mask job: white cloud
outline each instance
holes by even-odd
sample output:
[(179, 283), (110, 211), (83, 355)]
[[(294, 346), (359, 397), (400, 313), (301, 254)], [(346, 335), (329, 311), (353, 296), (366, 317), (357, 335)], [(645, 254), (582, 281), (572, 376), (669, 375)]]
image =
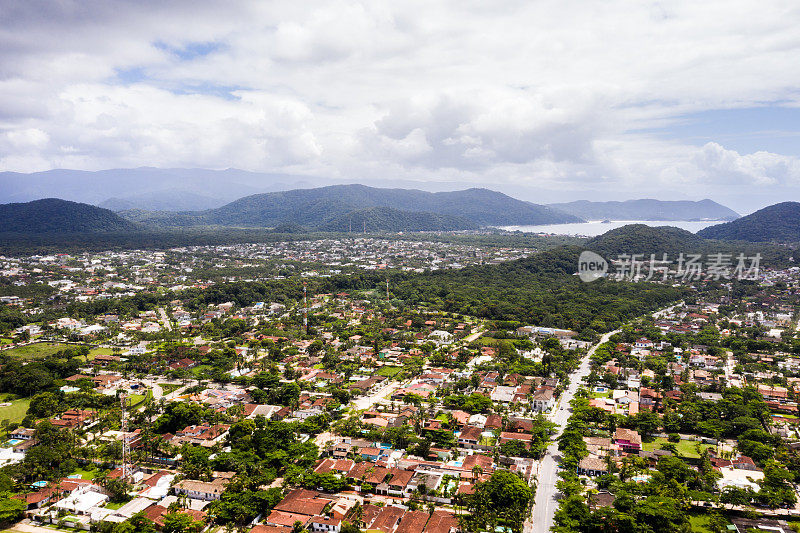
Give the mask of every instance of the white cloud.
[[(56, 3), (44, 1), (13, 2), (5, 12), (0, 46), (0, 170), (27, 170), (70, 166), (90, 169), (141, 165), (235, 167), (257, 170), (306, 172), (329, 176), (456, 180), (463, 183), (516, 184), (570, 190), (603, 185), (624, 192), (672, 186), (705, 188), (725, 182), (740, 187), (777, 187), (794, 185), (799, 177), (796, 158), (757, 151), (745, 155), (725, 148), (722, 141), (699, 147), (631, 131), (662, 125), (678, 115), (704, 110), (762, 105), (770, 101), (795, 101), (800, 72), (795, 66), (800, 48), (800, 4), (785, 0), (766, 8), (752, 0), (727, 0), (632, 3), (622, 0), (599, 3), (575, 0), (472, 2), (309, 1), (305, 2), (169, 2), (92, 1)], [(215, 43), (206, 54), (187, 57), (196, 43)]]

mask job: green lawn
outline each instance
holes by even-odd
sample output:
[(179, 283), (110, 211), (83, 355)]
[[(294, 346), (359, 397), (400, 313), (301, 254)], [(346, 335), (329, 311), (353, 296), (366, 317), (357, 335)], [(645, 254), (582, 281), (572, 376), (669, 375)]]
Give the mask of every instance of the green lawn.
[(161, 383), (157, 384), (161, 387), (164, 395), (170, 394), (182, 386), (178, 384)]
[(201, 364), (191, 369), (192, 374), (196, 377), (200, 377), (202, 373), (207, 372), (213, 369), (214, 368), (210, 365)]
[[(697, 441), (682, 440), (677, 443), (675, 443), (678, 453), (684, 457), (689, 458), (697, 459), (701, 456), (697, 453), (696, 447)], [(657, 438), (650, 442), (643, 442), (643, 449), (647, 451), (662, 449), (662, 445), (670, 441), (664, 438)], [(712, 445), (704, 444), (700, 444), (700, 448), (701, 450), (715, 447)]]
[(129, 407), (134, 408), (138, 406), (144, 402), (147, 398), (151, 396), (152, 392), (148, 390), (146, 394), (130, 394), (128, 397)]
[(8, 420), (13, 423), (20, 423), (26, 414), (30, 403), (30, 398), (23, 398), (10, 401), (11, 405), (0, 407), (0, 420)]
[(114, 355), (113, 349), (109, 348), (96, 347), (96, 348), (91, 349), (87, 359), (90, 360), (94, 359), (98, 355)]
[(36, 343), (5, 350), (1, 353), (14, 357), (29, 360), (46, 357), (55, 353), (68, 347), (72, 347), (71, 345), (45, 342), (46, 343)]
[(98, 476), (101, 471), (100, 469), (88, 470), (84, 468), (79, 468), (72, 472), (73, 475), (80, 474), (82, 479), (87, 480), (91, 480)]
[(401, 367), (393, 366), (382, 366), (375, 372), (378, 374), (384, 376), (388, 378), (392, 378), (403, 369)]
[[(710, 527), (710, 513), (706, 512), (700, 512), (696, 513), (692, 513), (688, 516), (692, 532), (697, 533), (713, 533), (713, 531)], [(730, 523), (726, 518), (726, 523), (730, 524)]]
[(122, 502), (112, 503), (110, 502), (105, 505), (105, 508), (115, 510), (117, 510), (123, 506), (124, 506), (126, 502)]

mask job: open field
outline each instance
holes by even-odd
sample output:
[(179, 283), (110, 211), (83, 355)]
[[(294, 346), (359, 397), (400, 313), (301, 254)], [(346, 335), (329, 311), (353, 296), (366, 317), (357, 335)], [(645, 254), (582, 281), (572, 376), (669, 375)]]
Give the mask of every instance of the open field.
[[(674, 443), (679, 454), (687, 458), (699, 459), (700, 457), (695, 445), (700, 444), (700, 450), (702, 450), (715, 447), (713, 445), (703, 444), (695, 441), (685, 440), (680, 440), (678, 443)], [(650, 451), (661, 449), (663, 445), (669, 442), (666, 438), (657, 438), (650, 442), (643, 442), (643, 450)]]
[(2, 354), (27, 360), (42, 358), (52, 355), (65, 348), (75, 346), (71, 345), (58, 343), (43, 342), (45, 343), (36, 343), (4, 350)]
[(383, 366), (378, 368), (376, 372), (380, 375), (390, 378), (394, 377), (398, 373), (403, 369), (397, 366)]
[(30, 398), (23, 398), (10, 401), (11, 405), (7, 406), (0, 406), (0, 420), (8, 420), (12, 423), (19, 423), (24, 418), (30, 403)]
[[(691, 528), (692, 533), (713, 533), (710, 522), (711, 514), (706, 512), (701, 512), (697, 513), (692, 513), (688, 516)], [(730, 524), (727, 520), (725, 521)]]

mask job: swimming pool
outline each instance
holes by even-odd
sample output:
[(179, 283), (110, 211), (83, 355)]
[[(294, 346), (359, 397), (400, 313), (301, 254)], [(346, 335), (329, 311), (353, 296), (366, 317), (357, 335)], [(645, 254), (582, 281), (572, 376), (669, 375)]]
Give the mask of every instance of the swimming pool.
[(24, 441), (21, 439), (11, 439), (6, 442), (7, 446), (15, 446)]

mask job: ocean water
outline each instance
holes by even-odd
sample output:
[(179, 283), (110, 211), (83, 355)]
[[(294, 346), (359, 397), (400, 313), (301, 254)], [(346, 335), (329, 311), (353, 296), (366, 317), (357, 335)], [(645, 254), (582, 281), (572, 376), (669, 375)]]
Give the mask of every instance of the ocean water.
[(583, 223), (576, 223), (522, 226), (518, 225), (501, 227), (509, 231), (520, 231), (524, 232), (593, 237), (604, 233), (610, 230), (630, 224), (644, 224), (650, 226), (669, 226), (678, 227), (694, 233), (709, 226), (719, 224), (726, 221), (654, 221), (642, 220), (620, 221), (615, 220), (610, 222), (594, 221)]

